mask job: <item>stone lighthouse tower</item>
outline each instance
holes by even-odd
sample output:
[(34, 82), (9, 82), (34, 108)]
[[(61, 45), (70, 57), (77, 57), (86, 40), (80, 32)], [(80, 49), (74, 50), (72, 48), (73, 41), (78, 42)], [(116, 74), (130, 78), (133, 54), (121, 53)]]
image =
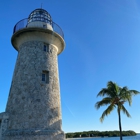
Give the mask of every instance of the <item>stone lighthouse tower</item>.
[(18, 51), (18, 55), (14, 72), (9, 95), (7, 104), (5, 112), (0, 114), (0, 123), (1, 127), (0, 131), (1, 139), (4, 140), (64, 140), (64, 133), (61, 128), (61, 124), (62, 122), (61, 118), (60, 95), (59, 81), (58, 68), (57, 55), (61, 53), (64, 49), (65, 44), (64, 41), (64, 36), (62, 31), (60, 27), (52, 21), (50, 14), (44, 9), (37, 9), (30, 13), (28, 18), (20, 21), (15, 25), (13, 35), (11, 40), (13, 47)]

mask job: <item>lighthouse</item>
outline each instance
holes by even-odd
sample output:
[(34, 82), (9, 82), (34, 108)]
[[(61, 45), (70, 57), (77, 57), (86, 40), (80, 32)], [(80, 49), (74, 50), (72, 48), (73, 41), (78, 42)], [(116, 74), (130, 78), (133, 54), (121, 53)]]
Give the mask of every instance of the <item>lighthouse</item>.
[(64, 133), (62, 130), (61, 103), (60, 102), (60, 90), (59, 81), (58, 64), (57, 57), (64, 49), (65, 45), (63, 32), (57, 24), (53, 22), (51, 15), (44, 9), (36, 9), (29, 14), (28, 18), (21, 20), (16, 24), (14, 28), (13, 33), (11, 40), (13, 46), (18, 52), (18, 54), (13, 76), (10, 89), (8, 100), (5, 112), (0, 113), (0, 138), (3, 140), (64, 140)]

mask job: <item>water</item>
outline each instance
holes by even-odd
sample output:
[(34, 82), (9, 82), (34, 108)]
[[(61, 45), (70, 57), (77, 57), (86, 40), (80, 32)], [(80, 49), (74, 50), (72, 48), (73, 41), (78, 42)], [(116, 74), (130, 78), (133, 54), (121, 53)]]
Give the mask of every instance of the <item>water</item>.
[[(120, 137), (107, 137), (103, 138), (99, 137), (97, 138), (93, 137), (95, 138), (80, 138), (66, 139), (67, 140), (120, 140)], [(123, 137), (123, 140), (140, 140), (140, 135), (135, 135), (137, 136), (131, 136)]]

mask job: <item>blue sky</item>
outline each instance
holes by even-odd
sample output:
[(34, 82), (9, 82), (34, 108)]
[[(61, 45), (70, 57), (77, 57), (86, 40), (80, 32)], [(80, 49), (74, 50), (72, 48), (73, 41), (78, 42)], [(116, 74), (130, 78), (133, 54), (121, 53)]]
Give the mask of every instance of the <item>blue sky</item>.
[[(104, 107), (97, 111), (94, 106), (97, 101), (102, 98), (96, 98), (97, 93), (104, 87), (106, 87), (107, 82), (111, 80), (122, 86), (127, 86), (131, 89), (135, 89), (140, 91), (140, 13), (140, 0), (134, 0), (132, 1), (124, 0), (60, 0), (21, 0), (7, 0), (1, 1), (0, 8), (0, 26), (1, 24), (0, 43), (1, 48), (0, 55), (0, 112), (4, 112), (8, 96), (17, 55), (16, 51), (11, 44), (11, 38), (14, 25), (22, 19), (27, 18), (30, 13), (35, 9), (41, 7), (41, 3), (43, 3), (43, 8), (49, 12), (54, 20), (64, 31), (66, 47), (63, 53), (58, 56), (59, 62), (59, 69), (61, 93), (62, 114), (63, 130), (66, 132), (70, 132), (94, 130), (104, 131), (107, 130), (118, 130), (118, 119), (116, 110), (106, 117), (103, 123), (100, 123), (99, 119), (104, 109)], [(126, 107), (133, 118), (128, 118), (122, 113), (122, 126), (123, 130), (133, 130), (140, 133), (139, 121), (140, 123), (140, 115), (139, 111), (140, 105), (140, 95), (133, 97), (133, 102), (131, 108), (126, 103)]]

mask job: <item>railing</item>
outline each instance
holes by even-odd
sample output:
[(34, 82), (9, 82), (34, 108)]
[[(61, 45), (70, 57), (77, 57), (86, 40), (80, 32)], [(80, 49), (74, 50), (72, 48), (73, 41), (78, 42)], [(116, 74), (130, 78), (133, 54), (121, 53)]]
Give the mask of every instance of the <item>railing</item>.
[[(25, 19), (24, 19), (20, 21), (15, 25), (13, 30), (13, 34), (19, 30), (24, 29), (22, 28), (27, 28), (27, 26), (29, 22), (28, 18), (27, 18)], [(49, 23), (52, 27), (54, 32), (56, 32), (58, 34), (63, 38), (64, 38), (64, 35), (62, 29), (55, 23), (53, 21), (51, 25), (50, 23), (45, 21), (45, 23)], [(34, 20), (33, 22), (35, 22)], [(39, 21), (40, 21), (40, 20), (39, 19)], [(41, 20), (41, 22), (42, 22), (42, 21)], [(44, 21), (43, 20), (43, 22), (44, 22)]]

